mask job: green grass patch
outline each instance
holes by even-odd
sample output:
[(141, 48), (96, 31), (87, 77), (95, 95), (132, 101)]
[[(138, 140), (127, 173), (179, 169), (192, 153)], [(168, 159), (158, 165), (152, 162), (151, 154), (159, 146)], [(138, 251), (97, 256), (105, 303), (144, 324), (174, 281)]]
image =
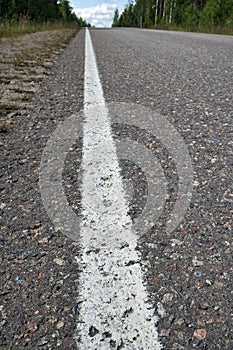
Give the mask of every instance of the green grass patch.
[(27, 21), (27, 22), (21, 20), (17, 21), (12, 20), (10, 21), (1, 21), (0, 26), (0, 38), (3, 37), (12, 37), (10, 36), (16, 37), (20, 35), (25, 34), (34, 33), (40, 31), (56, 30), (61, 29), (79, 29), (79, 27), (77, 23), (65, 23), (61, 21), (58, 21), (53, 23), (49, 22), (41, 23)]
[(233, 27), (228, 27), (212, 26), (208, 27), (204, 26), (195, 26), (185, 27), (177, 26), (170, 24), (160, 24), (156, 26), (151, 27), (153, 28), (151, 29), (162, 30), (178, 31), (193, 32), (199, 33), (214, 34), (229, 35), (233, 35)]

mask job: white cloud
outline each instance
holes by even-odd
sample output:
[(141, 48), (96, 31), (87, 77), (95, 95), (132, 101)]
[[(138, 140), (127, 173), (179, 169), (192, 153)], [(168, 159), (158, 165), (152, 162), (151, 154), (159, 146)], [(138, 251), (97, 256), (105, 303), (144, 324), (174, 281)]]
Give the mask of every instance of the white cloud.
[(81, 9), (75, 8), (74, 10), (77, 16), (81, 17), (87, 21), (87, 22), (96, 27), (111, 27), (113, 20), (114, 12), (118, 5), (114, 4), (109, 4), (106, 3), (93, 7)]

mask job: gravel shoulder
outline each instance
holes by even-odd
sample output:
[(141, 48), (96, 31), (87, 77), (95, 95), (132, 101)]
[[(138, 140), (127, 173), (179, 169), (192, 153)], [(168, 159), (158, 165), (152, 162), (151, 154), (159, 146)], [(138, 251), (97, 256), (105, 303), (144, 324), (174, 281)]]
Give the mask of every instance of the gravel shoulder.
[[(21, 37), (13, 41), (7, 40), (1, 43), (1, 104), (1, 123), (7, 122), (7, 129), (0, 133), (1, 155), (0, 185), (1, 197), (0, 209), (1, 229), (0, 240), (1, 248), (0, 333), (0, 349), (76, 349), (75, 341), (76, 297), (78, 268), (75, 259), (78, 249), (77, 245), (55, 231), (42, 205), (38, 183), (40, 159), (47, 140), (58, 124), (68, 116), (82, 108), (83, 96), (84, 31), (80, 30), (76, 36), (71, 40), (75, 33), (68, 31), (60, 32), (38, 33)], [(33, 89), (29, 94), (30, 100), (25, 102), (23, 97), (26, 91), (17, 92), (19, 99), (14, 98), (16, 93), (11, 88), (17, 88), (18, 84), (25, 90)], [(17, 65), (13, 64), (17, 58)]]
[(62, 29), (61, 30), (43, 31), (11, 38), (1, 38), (0, 43), (0, 124), (9, 124), (13, 123), (15, 118), (11, 119), (12, 113), (24, 115), (32, 105), (32, 99), (38, 91), (40, 84), (49, 74), (49, 69), (53, 65), (57, 58), (64, 50), (67, 45), (76, 32), (76, 30)]

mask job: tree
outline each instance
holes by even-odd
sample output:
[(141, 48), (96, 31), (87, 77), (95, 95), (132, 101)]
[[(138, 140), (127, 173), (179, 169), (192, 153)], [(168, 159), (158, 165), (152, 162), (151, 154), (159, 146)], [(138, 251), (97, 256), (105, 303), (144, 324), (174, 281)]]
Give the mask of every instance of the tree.
[(60, 2), (59, 6), (60, 12), (62, 16), (62, 17), (64, 20), (66, 22), (70, 21), (72, 16), (72, 8), (70, 4), (69, 0), (60, 0)]
[(200, 20), (200, 24), (203, 26), (214, 26), (219, 24), (220, 18), (219, 2), (216, 0), (208, 0), (206, 3), (201, 16)]
[(0, 0), (0, 18), (8, 19), (12, 17), (14, 13), (15, 7), (15, 1), (13, 0)]
[(119, 11), (117, 8), (114, 13), (113, 22), (112, 27), (118, 27), (119, 25)]
[(227, 26), (230, 20), (233, 26), (233, 0), (207, 0), (207, 1), (203, 9), (200, 20), (200, 24), (203, 26), (214, 26), (218, 25), (223, 26)]
[(78, 17), (80, 18), (77, 18), (78, 24), (79, 22), (80, 27), (91, 27), (91, 24), (87, 23), (86, 20), (85, 21), (82, 17)]

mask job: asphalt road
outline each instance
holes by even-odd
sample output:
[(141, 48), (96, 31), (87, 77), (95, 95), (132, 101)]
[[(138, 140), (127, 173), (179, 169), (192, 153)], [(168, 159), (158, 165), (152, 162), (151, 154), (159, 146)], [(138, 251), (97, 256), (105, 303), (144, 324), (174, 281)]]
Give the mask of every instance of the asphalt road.
[[(116, 142), (119, 141), (119, 161), (129, 203), (129, 212), (138, 234), (138, 250), (142, 256), (141, 263), (150, 303), (159, 319), (157, 326), (161, 343), (167, 350), (216, 349), (233, 350), (232, 327), (232, 230), (233, 198), (232, 174), (233, 156), (232, 94), (233, 82), (233, 38), (225, 36), (119, 28), (121, 29), (91, 29), (90, 31), (106, 105), (112, 120), (112, 128)], [(82, 159), (82, 143), (84, 87), (85, 33), (81, 30), (54, 66), (49, 77), (42, 86), (33, 110), (23, 119), (19, 120), (13, 135), (5, 135), (7, 146), (3, 151), (3, 158), (7, 165), (2, 168), (2, 216), (3, 221), (1, 241), (3, 245), (3, 255), (1, 261), (3, 280), (1, 296), (1, 349), (77, 349), (77, 326), (81, 301), (77, 298), (80, 289), (79, 278), (83, 268), (80, 262), (80, 240), (72, 240), (55, 228), (42, 204), (38, 180), (42, 153), (53, 132), (60, 123), (76, 112), (79, 125), (76, 144), (69, 148), (62, 173), (64, 190), (68, 201), (74, 212), (79, 216), (81, 208), (80, 172)], [(94, 327), (90, 331), (89, 337), (95, 337), (97, 333)], [(145, 206), (148, 200), (152, 203), (149, 209)], [(175, 217), (176, 202), (180, 203)], [(155, 163), (157, 170), (150, 167)], [(147, 227), (149, 220), (154, 224)], [(117, 348), (113, 341), (112, 348)]]

